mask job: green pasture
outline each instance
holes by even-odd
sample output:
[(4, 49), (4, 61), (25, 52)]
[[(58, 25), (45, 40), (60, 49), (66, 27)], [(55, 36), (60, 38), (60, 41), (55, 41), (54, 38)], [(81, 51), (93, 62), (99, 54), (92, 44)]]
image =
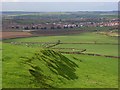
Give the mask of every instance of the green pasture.
[(62, 42), (78, 42), (76, 43), (83, 42), (91, 42), (106, 43), (118, 43), (117, 37), (109, 37), (105, 35), (102, 35), (94, 33), (80, 33), (82, 34), (73, 35), (69, 35), (55, 36), (45, 36), (35, 37), (23, 38), (11, 39), (2, 41), (5, 42), (57, 42), (59, 40)]
[(2, 42), (0, 40), (0, 90), (2, 87)]
[(57, 48), (68, 48), (66, 47), (72, 48), (79, 49), (81, 50), (73, 50), (75, 49), (71, 50), (67, 50), (65, 49), (61, 51), (80, 51), (84, 49), (86, 49), (86, 51), (84, 52), (89, 53), (94, 53), (98, 54), (107, 55), (118, 56), (118, 45), (104, 45), (90, 44), (61, 44), (54, 47)]
[[(42, 44), (34, 44), (28, 45), (32, 48), (43, 48), (43, 47), (51, 45), (52, 44), (48, 44), (48, 45), (43, 42), (59, 42), (58, 41), (59, 39), (61, 43), (110, 43), (115, 44), (117, 45), (105, 44), (100, 44), (102, 45), (98, 44), (61, 44), (57, 45), (54, 47), (52, 48), (57, 48), (62, 51), (72, 51), (74, 50), (66, 49), (59, 49), (59, 48), (73, 48), (77, 49), (73, 51), (79, 51), (85, 49), (87, 50), (85, 52), (89, 53), (93, 53), (107, 55), (118, 56), (118, 44), (117, 46), (118, 41), (117, 37), (110, 37), (108, 36), (95, 33), (80, 33), (82, 34), (74, 35), (70, 35), (66, 36), (68, 35), (58, 36), (45, 36), (37, 37), (25, 38), (13, 39), (3, 41), (5, 42), (42, 42), (44, 43)], [(19, 45), (22, 46), (26, 47), (26, 44), (22, 44), (24, 45)]]
[[(45, 85), (47, 84), (46, 83), (53, 86), (56, 88), (117, 88), (118, 86), (118, 59), (116, 58), (109, 58), (98, 56), (79, 55), (69, 54), (61, 54), (56, 51), (58, 50), (53, 50), (56, 52), (53, 52), (50, 47), (50, 50), (45, 50), (40, 46), (27, 47), (26, 45), (16, 45), (9, 43), (5, 43), (8, 42), (56, 42), (59, 40), (62, 42), (95, 42), (93, 41), (104, 43), (119, 43), (117, 42), (117, 38), (113, 37), (109, 37), (107, 36), (94, 33), (84, 33), (76, 35), (52, 36), (44, 36), (38, 37), (24, 38), (14, 39), (4, 40), (2, 44), (2, 71), (3, 69), (2, 76), (2, 87), (5, 88), (34, 88), (49, 87)], [(117, 56), (117, 50), (118, 45), (98, 45), (90, 44), (92, 45), (82, 44), (83, 45), (75, 44), (61, 44), (54, 47), (55, 48), (63, 48), (61, 47), (67, 48), (71, 48), (86, 49), (86, 52), (93, 53), (104, 54), (108, 55)], [(48, 77), (48, 76), (52, 78), (52, 80), (49, 80), (45, 79), (45, 83), (41, 83), (40, 78), (39, 75), (41, 75), (40, 71), (45, 72), (42, 74), (43, 78)], [(53, 65), (58, 67), (58, 69), (53, 68), (51, 69), (58, 73), (57, 74), (52, 72), (48, 67), (47, 65), (50, 59), (50, 65), (53, 64)], [(26, 61), (30, 64), (25, 64), (24, 61), (23, 57), (26, 57), (30, 59), (27, 59), (32, 61)], [(76, 67), (72, 68), (71, 64), (69, 64), (69, 62), (73, 62)], [(68, 67), (71, 68), (71, 71), (67, 70)], [(31, 68), (33, 71), (30, 73)], [(43, 56), (39, 57), (39, 54)], [(36, 56), (34, 55), (38, 55), (38, 57)], [(39, 74), (34, 74), (37, 73)], [(67, 79), (66, 77), (67, 74)]]

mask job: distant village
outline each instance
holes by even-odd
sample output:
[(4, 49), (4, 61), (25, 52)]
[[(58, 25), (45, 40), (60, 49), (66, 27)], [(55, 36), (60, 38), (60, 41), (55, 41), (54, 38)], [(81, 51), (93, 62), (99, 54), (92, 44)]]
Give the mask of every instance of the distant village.
[(8, 25), (3, 24), (3, 30), (5, 27), (5, 29), (20, 30), (24, 30), (22, 31), (27, 30), (42, 30), (53, 29), (51, 30), (56, 29), (62, 29), (73, 28), (88, 27), (109, 27), (110, 25), (110, 27), (114, 26), (118, 26), (119, 25), (118, 20), (119, 19), (113, 19), (111, 20), (107, 21), (109, 22), (90, 22), (86, 21), (88, 22), (73, 23), (69, 22), (71, 23), (67, 22), (60, 22), (46, 23), (42, 24), (44, 23), (33, 24), (35, 23), (30, 24), (26, 24), (24, 25), (16, 23), (12, 23), (6, 24)]

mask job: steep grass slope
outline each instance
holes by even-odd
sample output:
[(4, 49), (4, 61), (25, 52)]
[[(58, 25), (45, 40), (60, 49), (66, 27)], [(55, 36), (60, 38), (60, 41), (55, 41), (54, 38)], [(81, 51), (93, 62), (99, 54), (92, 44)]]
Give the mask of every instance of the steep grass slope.
[(22, 62), (24, 63), (30, 66), (30, 67), (29, 71), (32, 76), (35, 77), (34, 82), (38, 83), (35, 85), (37, 85), (43, 88), (55, 88), (60, 87), (61, 84), (64, 83), (69, 80), (73, 80), (78, 78), (75, 73), (76, 69), (77, 66), (78, 68), (78, 65), (66, 57), (61, 54), (56, 52), (52, 50), (42, 50), (42, 51), (35, 53), (33, 57), (30, 58), (26, 57), (21, 57), (25, 59), (26, 60)]
[(94, 56), (80, 55), (71, 55), (61, 54), (52, 50), (42, 50), (38, 48), (33, 48), (21, 46), (19, 46), (3, 43), (3, 53), (2, 62), (3, 78), (2, 82), (3, 84), (3, 88), (51, 88), (99, 88), (110, 88), (118, 87), (118, 61), (117, 59), (101, 57)]

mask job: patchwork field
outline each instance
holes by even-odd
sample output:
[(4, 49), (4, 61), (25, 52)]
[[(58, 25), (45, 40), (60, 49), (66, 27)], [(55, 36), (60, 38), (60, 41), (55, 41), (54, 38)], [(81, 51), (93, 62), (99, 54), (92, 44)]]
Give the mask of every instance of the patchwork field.
[(114, 58), (101, 56), (94, 56), (78, 54), (68, 54), (60, 53), (60, 51), (65, 52), (80, 52), (83, 50), (85, 51), (82, 53), (87, 53), (98, 54), (103, 55), (118, 56), (118, 41), (117, 37), (111, 37), (104, 35), (98, 34), (93, 32), (89, 33), (83, 33), (75, 35), (71, 35), (51, 36), (41, 36), (37, 37), (21, 38), (11, 39), (5, 40), (2, 42), (3, 46), (2, 50), (3, 52), (2, 62), (3, 66), (3, 73), (2, 71), (3, 77), (3, 88), (117, 88), (118, 86), (118, 58)]

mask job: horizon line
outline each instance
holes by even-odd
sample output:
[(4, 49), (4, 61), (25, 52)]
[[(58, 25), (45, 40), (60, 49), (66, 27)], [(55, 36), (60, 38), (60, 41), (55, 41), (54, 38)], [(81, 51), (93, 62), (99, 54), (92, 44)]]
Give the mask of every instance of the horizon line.
[(98, 12), (96, 11), (101, 12), (111, 12), (109, 11), (114, 12), (114, 11), (117, 12), (120, 10), (83, 10), (71, 11), (26, 11), (22, 10), (24, 11), (20, 10), (4, 10), (0, 11), (1, 12)]

